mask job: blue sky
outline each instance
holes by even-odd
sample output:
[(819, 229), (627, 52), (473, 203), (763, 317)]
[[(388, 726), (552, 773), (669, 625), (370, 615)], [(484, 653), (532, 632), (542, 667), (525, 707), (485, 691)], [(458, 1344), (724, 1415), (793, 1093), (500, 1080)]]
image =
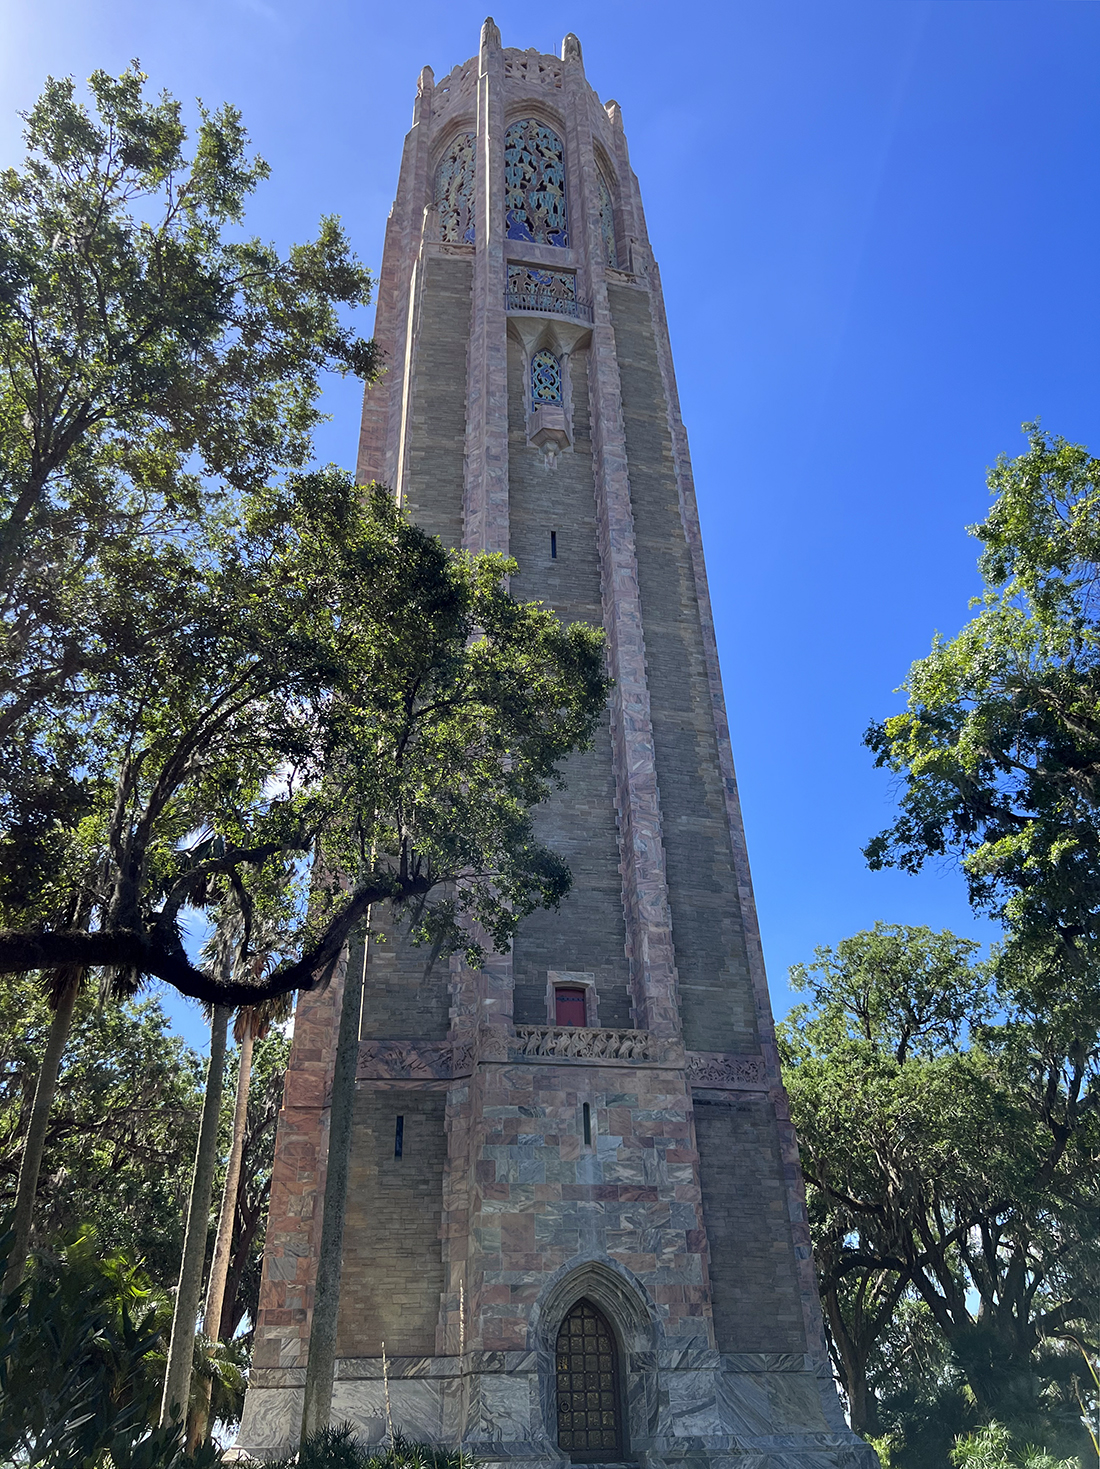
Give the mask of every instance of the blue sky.
[[(1021, 450), (1020, 423), (1040, 415), (1048, 428), (1100, 450), (1098, 181), (1100, 13), (1096, 0), (733, 0), (666, 5), (590, 0), (583, 4), (496, 7), (505, 44), (557, 52), (567, 30), (581, 37), (589, 80), (603, 98), (619, 99), (664, 283), (683, 408), (690, 435), (752, 865), (775, 1006), (787, 1008), (786, 966), (878, 919), (990, 935), (968, 912), (960, 877), (948, 869), (914, 878), (866, 872), (859, 848), (891, 817), (891, 787), (860, 745), (866, 723), (899, 707), (895, 689), (936, 631), (954, 632), (976, 590), (975, 543), (964, 534), (988, 503), (983, 474), (998, 453)], [(429, 62), (439, 77), (476, 51), (482, 4), (253, 0), (8, 0), (0, 19), (0, 161), (19, 159), (17, 109), (30, 104), (46, 75), (116, 70), (137, 55), (155, 83), (183, 98), (236, 103), (274, 173), (249, 214), (254, 231), (284, 243), (307, 237), (322, 212), (340, 213), (362, 258), (376, 268), (419, 68)], [(334, 384), (318, 454), (351, 466), (357, 434), (359, 390)], [(177, 1005), (181, 1025), (196, 1034), (198, 1016)]]

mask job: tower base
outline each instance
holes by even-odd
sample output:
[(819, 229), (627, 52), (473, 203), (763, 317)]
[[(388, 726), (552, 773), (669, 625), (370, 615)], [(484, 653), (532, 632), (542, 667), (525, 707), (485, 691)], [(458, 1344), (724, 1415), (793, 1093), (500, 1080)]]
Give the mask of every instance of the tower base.
[[(811, 1356), (754, 1354), (722, 1355), (710, 1350), (672, 1348), (634, 1356), (626, 1373), (630, 1442), (624, 1446), (622, 1464), (647, 1469), (878, 1469), (873, 1449), (847, 1428), (838, 1412), (833, 1384), (821, 1377)], [(520, 1352), (471, 1352), (465, 1357), (395, 1358), (386, 1362), (393, 1428), (411, 1440), (460, 1447), (488, 1469), (568, 1469), (576, 1461), (556, 1447), (551, 1387), (534, 1351)], [(262, 1460), (282, 1457), (296, 1447), (302, 1410), (304, 1368), (254, 1371), (238, 1439), (238, 1452)], [(364, 1443), (380, 1444), (387, 1435), (386, 1388), (381, 1359), (339, 1359), (332, 1408), (333, 1423), (349, 1422)]]

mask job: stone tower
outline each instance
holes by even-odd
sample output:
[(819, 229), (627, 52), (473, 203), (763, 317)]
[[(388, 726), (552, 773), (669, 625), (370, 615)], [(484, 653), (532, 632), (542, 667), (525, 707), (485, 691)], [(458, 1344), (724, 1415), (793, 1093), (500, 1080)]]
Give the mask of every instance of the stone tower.
[[(396, 941), (350, 955), (366, 972), (333, 1412), (374, 1441), (386, 1433), (383, 1342), (393, 1423), (413, 1437), (462, 1445), (481, 1459), (555, 1466), (588, 1461), (813, 1469), (874, 1465), (873, 1453), (845, 1428), (827, 1365), (794, 1137), (782, 1090), (730, 750), (686, 436), (681, 422), (661, 290), (617, 103), (602, 104), (585, 79), (579, 41), (567, 35), (560, 58), (502, 47), (496, 25), (485, 22), (479, 54), (437, 83), (423, 70), (385, 242), (376, 330), (389, 370), (365, 398), (358, 476), (387, 482), (417, 521), (448, 544), (510, 553), (519, 562), (514, 594), (605, 627), (614, 692), (595, 750), (570, 762), (567, 789), (539, 815), (542, 834), (570, 862), (576, 885), (560, 910), (526, 920), (510, 953), (473, 972), (456, 962), (426, 972), (424, 952)], [(239, 1442), (255, 1452), (282, 1448), (298, 1434), (325, 1164), (327, 1107), (341, 984), (300, 999), (278, 1136), (254, 1368)]]

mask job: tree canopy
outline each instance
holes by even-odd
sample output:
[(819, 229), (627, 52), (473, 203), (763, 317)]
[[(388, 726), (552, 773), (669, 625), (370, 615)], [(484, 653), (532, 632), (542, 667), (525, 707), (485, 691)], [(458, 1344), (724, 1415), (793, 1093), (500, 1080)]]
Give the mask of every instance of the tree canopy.
[(900, 815), (866, 850), (870, 865), (918, 871), (927, 861), (946, 856), (961, 863), (973, 905), (1001, 918), (1020, 967), (1030, 967), (1035, 982), (1070, 990), (1088, 1010), (1087, 1025), (1100, 1021), (1096, 975), (1100, 928), (1100, 463), (1084, 449), (1027, 424), (1029, 450), (1015, 459), (1000, 458), (987, 481), (996, 498), (984, 523), (971, 529), (984, 548), (978, 563), (986, 586), (975, 618), (953, 638), (937, 638), (930, 653), (913, 664), (907, 680), (908, 708), (867, 731), (877, 762), (900, 777)]
[(1083, 1339), (1095, 1352), (1100, 1156), (1100, 1120), (1094, 1102), (1100, 1056), (1095, 1040), (1083, 1048), (1074, 1028), (1036, 1013), (1005, 973), (975, 959), (978, 945), (945, 932), (879, 924), (792, 969), (792, 984), (811, 995), (779, 1028), (784, 1075), (799, 1136), (817, 1266), (833, 1360), (859, 1431), (906, 1430), (899, 1466), (945, 1464), (952, 1436), (997, 1419), (1063, 1453), (1085, 1448), (1076, 1387), (1088, 1373), (1075, 1342)]
[[(265, 175), (232, 108), (203, 114), (190, 158), (176, 101), (147, 102), (137, 64), (120, 78), (92, 77), (95, 116), (76, 101), (72, 82), (52, 82), (27, 117), (28, 163), (0, 180), (0, 625), (6, 683), (0, 683), (0, 972), (104, 967), (125, 983), (156, 975), (193, 997), (238, 1005), (319, 982), (374, 902), (395, 902), (436, 949), (480, 951), (471, 924), (504, 945), (522, 914), (565, 893), (567, 868), (532, 838), (529, 811), (553, 786), (559, 761), (587, 741), (607, 694), (600, 634), (508, 596), (506, 559), (449, 552), (407, 522), (383, 488), (365, 491), (339, 470), (304, 470), (322, 370), (377, 371), (375, 349), (341, 327), (339, 309), (369, 300), (370, 278), (354, 259), (336, 221), (285, 257), (236, 231), (247, 195)], [(187, 957), (182, 928), (189, 910), (220, 904), (231, 891), (245, 916), (236, 970), (223, 976)], [(249, 936), (259, 918), (282, 931), (276, 964), (256, 974)]]

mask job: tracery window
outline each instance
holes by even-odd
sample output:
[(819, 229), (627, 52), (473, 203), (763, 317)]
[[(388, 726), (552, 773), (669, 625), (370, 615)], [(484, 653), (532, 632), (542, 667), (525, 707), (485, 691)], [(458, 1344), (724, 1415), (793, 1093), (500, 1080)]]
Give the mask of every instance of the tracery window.
[(476, 137), (473, 132), (457, 134), (437, 168), (434, 199), (439, 212), (440, 239), (445, 242), (473, 243), (475, 238), (474, 218), (475, 150)]
[(613, 199), (610, 189), (602, 172), (597, 169), (597, 180), (600, 227), (605, 263), (614, 268), (618, 266)]
[(556, 356), (548, 350), (543, 349), (534, 354), (531, 361), (531, 395), (532, 409), (545, 404), (562, 404), (562, 375), (560, 362)]
[(562, 141), (552, 129), (534, 119), (526, 119), (512, 124), (505, 133), (505, 225), (507, 238), (564, 247), (568, 245), (565, 187), (564, 152)]

